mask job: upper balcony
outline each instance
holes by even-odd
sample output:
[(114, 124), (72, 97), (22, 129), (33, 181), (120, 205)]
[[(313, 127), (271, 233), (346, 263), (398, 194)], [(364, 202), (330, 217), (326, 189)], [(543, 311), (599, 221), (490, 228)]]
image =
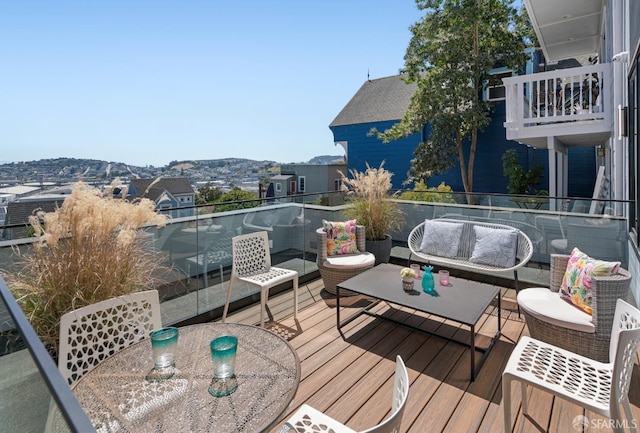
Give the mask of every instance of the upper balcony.
[(538, 148), (547, 148), (548, 137), (553, 137), (566, 146), (597, 146), (605, 143), (612, 134), (613, 100), (611, 64), (606, 63), (581, 67), (557, 70), (520, 76), (503, 78), (506, 92), (506, 119), (505, 126), (507, 139), (513, 140)]

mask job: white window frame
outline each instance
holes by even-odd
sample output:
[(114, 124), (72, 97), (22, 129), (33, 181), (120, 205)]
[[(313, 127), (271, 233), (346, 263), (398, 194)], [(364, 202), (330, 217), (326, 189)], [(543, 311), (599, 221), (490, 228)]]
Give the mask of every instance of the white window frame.
[(306, 184), (306, 176), (299, 176), (298, 179), (298, 192), (303, 193), (305, 192)]

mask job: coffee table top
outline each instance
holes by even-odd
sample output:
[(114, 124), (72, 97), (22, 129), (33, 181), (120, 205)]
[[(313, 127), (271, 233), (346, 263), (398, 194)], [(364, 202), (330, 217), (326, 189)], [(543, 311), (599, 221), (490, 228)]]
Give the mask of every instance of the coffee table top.
[(338, 289), (344, 289), (417, 310), (471, 326), (476, 324), (483, 313), (500, 291), (497, 287), (486, 284), (454, 277), (449, 277), (449, 286), (441, 286), (438, 282), (437, 274), (434, 274), (435, 290), (436, 294), (423, 293), (420, 279), (415, 280), (414, 290), (406, 293), (402, 288), (402, 280), (400, 276), (401, 266), (389, 264), (380, 264), (337, 285)]

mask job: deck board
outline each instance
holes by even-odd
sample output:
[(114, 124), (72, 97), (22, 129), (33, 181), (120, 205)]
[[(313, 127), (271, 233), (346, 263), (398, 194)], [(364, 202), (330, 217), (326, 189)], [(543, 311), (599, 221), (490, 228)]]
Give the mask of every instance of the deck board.
[[(301, 360), (301, 381), (296, 394), (282, 422), (304, 402), (357, 430), (368, 428), (385, 418), (389, 412), (396, 354), (402, 355), (409, 372), (410, 392), (403, 418), (401, 433), (446, 432), (465, 432), (494, 433), (503, 431), (501, 375), (513, 347), (520, 337), (528, 334), (524, 318), (518, 316), (513, 289), (502, 289), (502, 336), (496, 342), (474, 382), (469, 381), (470, 361), (468, 348), (439, 336), (468, 340), (469, 332), (467, 327), (407, 308), (380, 303), (373, 309), (378, 313), (437, 334), (431, 335), (390, 321), (363, 315), (342, 328), (342, 336), (336, 327), (336, 298), (324, 291), (321, 280), (314, 280), (299, 287), (300, 305), (298, 323), (293, 320), (292, 295), (290, 291), (271, 297), (268, 302), (269, 315), (272, 320), (267, 327), (285, 327), (299, 331), (289, 341)], [(522, 417), (519, 384), (514, 384), (512, 391), (512, 422), (515, 432), (538, 432), (562, 433), (576, 431), (571, 424), (577, 415), (585, 415), (594, 424), (603, 418), (536, 389), (529, 389), (529, 417)], [(497, 308), (495, 303), (488, 307), (476, 328), (487, 339), (495, 333), (497, 325)], [(259, 320), (259, 304), (234, 313), (227, 318), (229, 322), (257, 324)], [(341, 317), (345, 318), (368, 302), (365, 298), (357, 296), (341, 300)], [(640, 419), (640, 374), (635, 370), (630, 395), (634, 416)], [(599, 432), (612, 432), (607, 427), (588, 429)], [(482, 354), (478, 350), (476, 360)]]

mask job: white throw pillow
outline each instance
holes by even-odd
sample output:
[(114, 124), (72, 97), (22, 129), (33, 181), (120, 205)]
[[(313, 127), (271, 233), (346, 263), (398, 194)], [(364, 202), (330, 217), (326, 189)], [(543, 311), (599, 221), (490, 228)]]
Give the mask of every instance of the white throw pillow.
[(459, 245), (463, 227), (463, 223), (455, 223), (431, 220), (427, 219), (424, 225), (424, 232), (422, 242), (420, 248), (421, 251), (428, 254), (442, 257), (453, 258), (457, 257)]
[(518, 230), (509, 230), (479, 226), (474, 226), (475, 243), (470, 262), (490, 265), (507, 268), (514, 266), (516, 255)]

